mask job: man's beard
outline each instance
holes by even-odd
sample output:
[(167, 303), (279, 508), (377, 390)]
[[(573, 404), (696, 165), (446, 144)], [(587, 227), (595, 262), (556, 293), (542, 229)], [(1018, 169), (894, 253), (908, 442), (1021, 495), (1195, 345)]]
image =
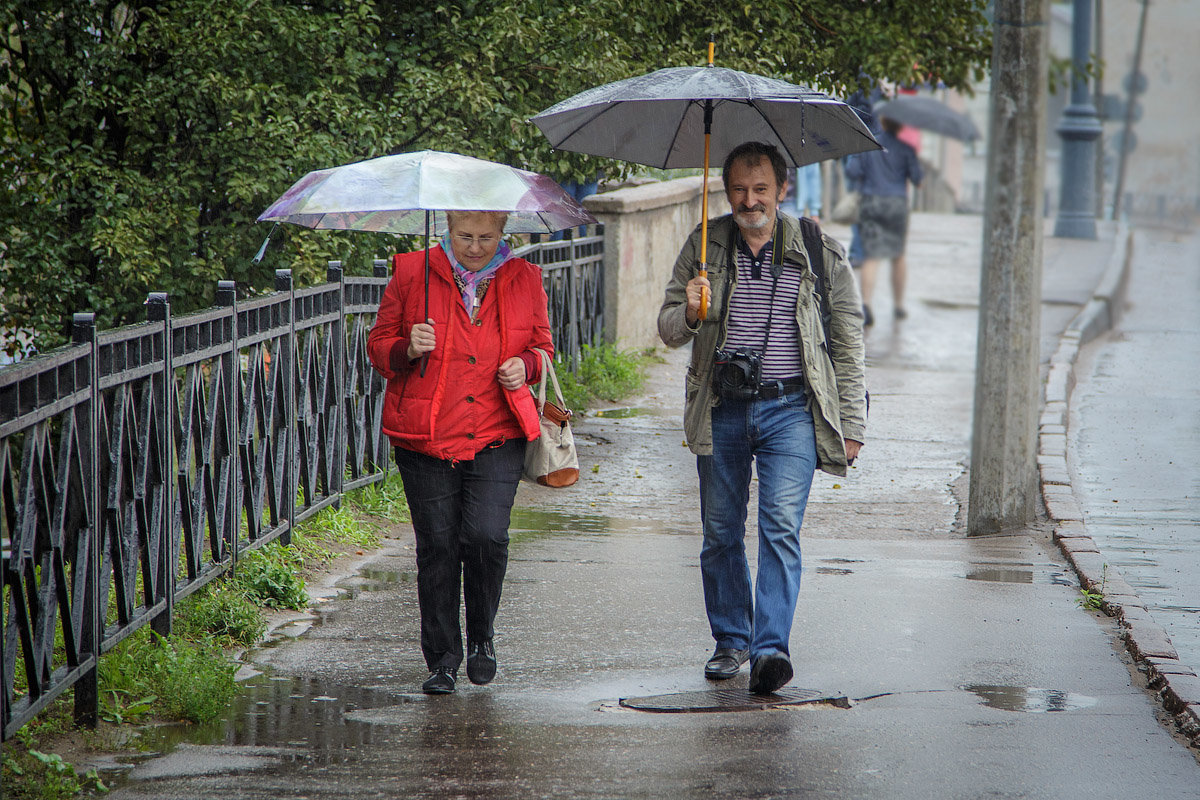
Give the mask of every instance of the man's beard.
[[(761, 204), (751, 208), (742, 207), (736, 211), (734, 216), (735, 220), (740, 227), (747, 228), (753, 230), (759, 230), (769, 225), (771, 221), (767, 215), (765, 206)], [(761, 216), (755, 221), (751, 221), (748, 217), (749, 214), (758, 212)]]

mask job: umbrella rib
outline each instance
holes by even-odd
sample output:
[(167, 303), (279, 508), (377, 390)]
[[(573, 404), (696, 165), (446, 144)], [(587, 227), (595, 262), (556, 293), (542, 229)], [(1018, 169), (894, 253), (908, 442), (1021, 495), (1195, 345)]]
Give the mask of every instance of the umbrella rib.
[[(756, 104), (754, 100), (747, 100), (746, 104), (755, 109), (760, 115), (776, 138), (784, 147), (792, 161), (798, 165), (800, 164), (800, 159), (787, 147), (785, 139), (767, 114)], [(802, 141), (805, 134), (802, 128)]]

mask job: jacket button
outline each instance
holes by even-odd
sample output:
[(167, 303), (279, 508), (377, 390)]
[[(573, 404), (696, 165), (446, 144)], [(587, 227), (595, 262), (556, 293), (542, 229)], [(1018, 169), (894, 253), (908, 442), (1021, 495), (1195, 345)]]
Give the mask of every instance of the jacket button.
[(472, 440), (475, 438), (473, 433), (468, 433), (467, 432), (466, 437), (468, 440)]
[(466, 402), (470, 403), (474, 403), (475, 402), (475, 398), (473, 396), (469, 396), (466, 398)]
[(469, 364), (473, 364), (472, 365), (476, 363), (476, 357), (472, 356), (469, 356), (467, 360)]

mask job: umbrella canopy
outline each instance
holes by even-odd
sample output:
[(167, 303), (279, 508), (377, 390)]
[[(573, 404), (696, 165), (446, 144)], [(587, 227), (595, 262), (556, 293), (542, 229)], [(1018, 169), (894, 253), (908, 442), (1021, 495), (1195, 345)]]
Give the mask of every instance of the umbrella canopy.
[(980, 133), (972, 120), (967, 114), (952, 109), (944, 103), (933, 97), (918, 95), (899, 95), (893, 99), (879, 104), (874, 109), (874, 115), (889, 118), (901, 124), (932, 132), (963, 141), (971, 141), (980, 137)]
[(484, 210), (509, 212), (505, 233), (546, 233), (596, 222), (595, 218), (549, 177), (501, 164), (456, 154), (428, 150), (377, 158), (333, 168), (313, 171), (301, 178), (258, 217), (258, 221), (286, 222), (316, 229), (356, 230), (412, 234), (429, 233), (429, 225), (437, 234), (447, 230), (445, 210)]
[(787, 82), (730, 69), (708, 66), (669, 68), (589, 89), (546, 109), (531, 119), (555, 148), (623, 160), (660, 168), (705, 167), (706, 106), (711, 106), (711, 160), (721, 164), (728, 153), (747, 140), (775, 144), (790, 166), (799, 166), (880, 147), (868, 128), (848, 105), (818, 91)]

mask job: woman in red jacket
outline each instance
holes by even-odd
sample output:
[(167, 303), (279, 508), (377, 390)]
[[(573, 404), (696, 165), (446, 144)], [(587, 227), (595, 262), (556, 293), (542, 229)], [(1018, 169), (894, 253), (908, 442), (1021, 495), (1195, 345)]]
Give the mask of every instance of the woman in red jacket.
[(523, 467), (526, 441), (539, 435), (538, 413), (526, 384), (540, 380), (541, 365), (533, 347), (553, 354), (545, 294), (539, 267), (514, 256), (501, 237), (507, 217), (503, 212), (448, 212), (449, 233), (429, 251), (428, 318), (425, 313), (424, 251), (398, 255), (367, 345), (372, 365), (387, 379), (382, 425), (394, 448), (415, 530), (422, 649), (430, 674), (421, 689), (428, 694), (452, 693), (464, 650), (459, 622), (460, 575), (466, 614), (468, 679), (477, 684), (488, 684), (496, 672), (493, 627), (506, 567), (510, 513)]

